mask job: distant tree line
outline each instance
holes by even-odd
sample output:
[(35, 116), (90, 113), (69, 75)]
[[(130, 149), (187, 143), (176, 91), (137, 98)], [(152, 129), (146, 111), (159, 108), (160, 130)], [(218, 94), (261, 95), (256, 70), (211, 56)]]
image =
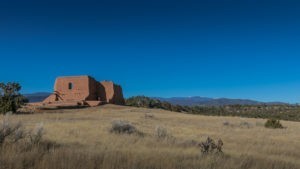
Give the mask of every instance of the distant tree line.
[(126, 100), (126, 105), (129, 106), (139, 107), (150, 108), (156, 108), (161, 109), (178, 112), (185, 111), (182, 106), (177, 105), (173, 105), (168, 102), (157, 100), (159, 99), (153, 99), (149, 97), (143, 96), (134, 96), (136, 97), (131, 97), (127, 99)]
[(215, 106), (186, 106), (174, 105), (167, 102), (152, 98), (144, 96), (134, 96), (126, 99), (126, 105), (129, 106), (149, 108), (155, 108), (167, 110), (177, 112), (192, 114), (197, 114), (215, 116), (237, 116), (255, 118), (264, 118), (268, 119), (269, 118), (281, 120), (300, 121), (300, 105), (237, 105)]

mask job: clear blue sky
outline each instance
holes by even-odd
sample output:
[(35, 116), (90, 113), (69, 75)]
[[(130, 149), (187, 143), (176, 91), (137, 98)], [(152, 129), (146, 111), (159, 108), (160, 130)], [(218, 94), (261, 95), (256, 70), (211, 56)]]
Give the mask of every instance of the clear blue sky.
[(202, 96), (213, 97), (246, 98), (264, 101), (284, 101), (294, 103), (300, 101), (300, 1), (282, 0), (207, 0), (183, 1), (169, 0), (139, 0), (75, 1), (53, 0), (49, 1), (15, 0), (1, 0), (0, 5), (0, 81), (16, 81), (21, 83), (23, 87), (23, 93), (46, 91), (52, 91), (55, 78), (62, 75), (90, 75), (99, 80), (112, 80), (122, 85), (126, 97), (134, 95), (140, 95), (168, 97), (173, 96)]

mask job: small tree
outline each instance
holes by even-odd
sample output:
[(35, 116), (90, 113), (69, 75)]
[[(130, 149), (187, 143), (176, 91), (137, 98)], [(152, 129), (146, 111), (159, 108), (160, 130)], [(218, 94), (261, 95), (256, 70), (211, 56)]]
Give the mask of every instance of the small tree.
[(274, 128), (275, 129), (280, 128), (278, 129), (284, 128), (282, 124), (281, 124), (279, 120), (273, 119), (268, 119), (265, 124), (265, 127), (268, 128)]
[(19, 91), (21, 90), (21, 86), (19, 85), (21, 84), (8, 82), (9, 83), (0, 83), (0, 113), (3, 114), (4, 114), (11, 111), (11, 112), (15, 113), (19, 107), (28, 101), (24, 96), (19, 93)]

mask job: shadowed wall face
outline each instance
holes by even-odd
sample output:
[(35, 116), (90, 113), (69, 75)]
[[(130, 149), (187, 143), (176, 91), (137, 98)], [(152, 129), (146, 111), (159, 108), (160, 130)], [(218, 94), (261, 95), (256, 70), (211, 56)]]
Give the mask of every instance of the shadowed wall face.
[(125, 104), (125, 101), (123, 96), (122, 89), (119, 85), (117, 85), (110, 81), (104, 81), (100, 82), (101, 89), (105, 91), (100, 92), (105, 94), (105, 101), (109, 103), (122, 105)]

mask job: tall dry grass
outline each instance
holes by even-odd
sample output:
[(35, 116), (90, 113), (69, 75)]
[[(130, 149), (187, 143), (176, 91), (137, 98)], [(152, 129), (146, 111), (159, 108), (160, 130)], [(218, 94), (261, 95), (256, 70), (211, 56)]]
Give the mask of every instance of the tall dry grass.
[[(216, 117), (187, 115), (159, 110), (153, 110), (108, 105), (100, 107), (77, 110), (60, 110), (60, 112), (50, 111), (46, 113), (29, 115), (14, 115), (9, 119), (15, 122), (21, 121), (27, 130), (31, 130), (38, 123), (44, 123), (45, 133), (41, 143), (30, 147), (25, 141), (0, 147), (0, 168), (6, 169), (31, 168), (46, 168), (77, 169), (98, 168), (109, 169), (113, 168), (134, 169), (175, 169), (180, 168), (199, 169), (204, 168), (219, 169), (249, 169), (268, 168), (281, 169), (300, 168), (299, 157), (300, 123), (282, 121), (287, 128), (277, 130), (263, 128), (264, 120), (230, 117)], [(195, 142), (204, 141), (207, 135), (215, 139), (221, 138), (224, 142), (223, 155), (218, 154), (201, 155), (200, 148), (196, 146)], [(130, 122), (142, 134), (115, 134), (110, 132), (111, 124), (113, 120), (124, 120)], [(166, 139), (157, 139), (158, 125), (168, 132)], [(153, 117), (145, 119), (145, 113), (150, 113)], [(229, 125), (224, 125), (225, 120)], [(248, 125), (244, 128), (245, 121)]]

